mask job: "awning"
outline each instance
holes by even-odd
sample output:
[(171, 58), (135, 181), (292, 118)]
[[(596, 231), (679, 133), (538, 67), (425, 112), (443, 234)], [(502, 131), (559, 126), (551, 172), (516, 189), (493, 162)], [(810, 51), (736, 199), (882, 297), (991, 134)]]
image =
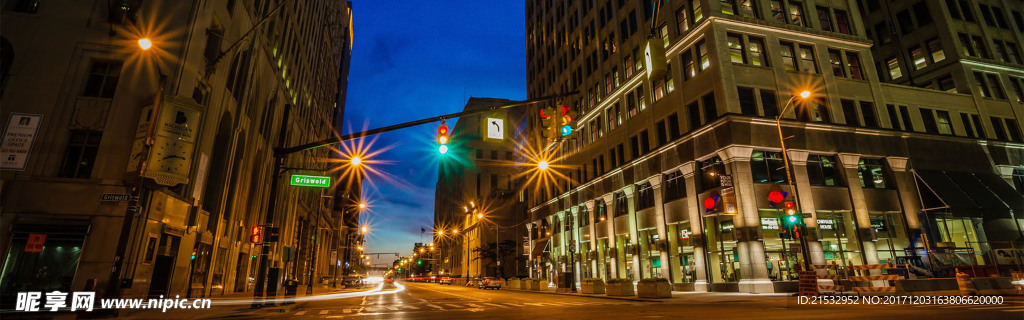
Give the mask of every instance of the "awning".
[(981, 217), (991, 219), (1004, 219), (1014, 217), (1020, 218), (1024, 216), (1024, 198), (997, 175), (989, 173), (955, 172), (923, 170), (914, 170), (918, 185), (918, 190), (921, 197), (923, 211), (942, 210), (947, 210), (957, 217)]

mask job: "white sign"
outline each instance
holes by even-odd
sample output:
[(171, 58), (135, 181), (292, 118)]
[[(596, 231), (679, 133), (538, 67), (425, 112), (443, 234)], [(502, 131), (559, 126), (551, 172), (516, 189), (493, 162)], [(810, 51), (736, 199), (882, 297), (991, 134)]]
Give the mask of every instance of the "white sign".
[(169, 97), (161, 102), (159, 114), (151, 115), (152, 105), (145, 107), (142, 112), (136, 134), (136, 139), (133, 146), (126, 171), (135, 172), (139, 166), (139, 161), (142, 155), (146, 132), (150, 121), (155, 121), (154, 128), (154, 140), (149, 152), (145, 176), (162, 185), (172, 186), (188, 182), (193, 158), (194, 145), (201, 115), (200, 107), (189, 99)]
[(487, 139), (496, 139), (500, 140), (504, 138), (503, 123), (503, 119), (497, 118), (487, 118)]
[(0, 169), (13, 170), (24, 170), (32, 145), (35, 136), (42, 119), (42, 115), (38, 114), (32, 114), (12, 113), (3, 136), (2, 145), (0, 145)]
[(817, 222), (820, 228), (821, 229), (826, 230), (830, 230), (834, 229), (834, 221), (830, 219), (817, 219)]
[(760, 217), (762, 229), (765, 230), (779, 230), (778, 222), (778, 218), (768, 218), (762, 217), (761, 219)]

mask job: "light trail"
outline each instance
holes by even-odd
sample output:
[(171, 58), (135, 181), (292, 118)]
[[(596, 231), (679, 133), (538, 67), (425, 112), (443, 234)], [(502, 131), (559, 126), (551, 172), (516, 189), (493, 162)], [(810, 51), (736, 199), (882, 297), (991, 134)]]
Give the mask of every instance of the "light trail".
[[(371, 290), (355, 292), (347, 292), (327, 294), (290, 298), (276, 298), (264, 299), (265, 303), (269, 303), (278, 304), (288, 302), (299, 303), (317, 301), (327, 301), (331, 300), (371, 296), (390, 294), (394, 294), (405, 290), (405, 286), (394, 282), (396, 289), (392, 290), (383, 290), (383, 283)], [(218, 306), (241, 305), (250, 305), (254, 302), (252, 298), (247, 298), (243, 299), (212, 300), (212, 305)]]

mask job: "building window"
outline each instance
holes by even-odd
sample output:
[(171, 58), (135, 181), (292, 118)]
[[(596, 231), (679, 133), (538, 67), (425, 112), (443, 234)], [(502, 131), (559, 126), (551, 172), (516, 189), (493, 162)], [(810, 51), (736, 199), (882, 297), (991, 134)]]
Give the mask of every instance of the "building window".
[(1010, 81), (1011, 87), (1017, 97), (1018, 101), (1024, 102), (1024, 78), (1014, 77), (1009, 77)]
[(948, 111), (941, 110), (937, 110), (936, 114), (938, 129), (939, 134), (948, 135), (952, 135), (953, 133), (952, 124), (950, 119), (950, 115)]
[(745, 87), (738, 87), (738, 92), (739, 102), (741, 110), (741, 114), (746, 115), (753, 116), (757, 116), (757, 109), (754, 89)]
[(716, 107), (716, 103), (714, 94), (713, 92), (703, 96), (701, 99), (703, 105), (704, 115), (704, 123), (706, 124), (718, 118), (719, 114)]
[(902, 34), (906, 35), (915, 30), (914, 24), (910, 17), (909, 11), (904, 10), (896, 14), (897, 23)]
[(693, 60), (691, 51), (687, 50), (682, 54), (681, 58), (683, 65), (683, 82), (692, 78), (696, 75), (696, 71)]
[(670, 140), (674, 140), (680, 137), (681, 135), (678, 116), (676, 113), (673, 113), (668, 116), (668, 120), (669, 138)]
[(121, 62), (107, 61), (96, 61), (92, 63), (82, 96), (90, 97), (113, 98), (118, 82), (122, 64)]
[(944, 60), (945, 56), (941, 42), (938, 38), (934, 38), (927, 41), (926, 43), (930, 57), (931, 55), (932, 63), (936, 63)]
[(684, 34), (689, 30), (690, 24), (688, 20), (687, 13), (687, 9), (685, 5), (682, 5), (676, 12), (677, 25), (677, 29), (680, 35)]
[(706, 45), (705, 41), (702, 39), (695, 44), (696, 51), (700, 61), (700, 71), (707, 70), (711, 64), (708, 51)]
[(630, 92), (626, 94), (627, 112), (628, 118), (632, 118), (636, 116), (638, 112), (636, 101), (634, 97), (634, 92)]
[(865, 159), (861, 158), (859, 162), (857, 170), (861, 185), (862, 188), (886, 189), (889, 185), (889, 181), (883, 167), (882, 159)]
[(703, 18), (702, 4), (702, 0), (691, 0), (691, 8), (692, 8), (694, 24), (699, 23)]
[(826, 7), (818, 6), (816, 7), (819, 23), (821, 27), (824, 31), (834, 32), (835, 31), (829, 10), (830, 9)]
[(772, 15), (776, 21), (782, 23), (786, 23), (785, 11), (782, 4), (782, 1), (778, 0), (771, 0), (770, 5)]
[(654, 190), (649, 182), (646, 181), (636, 185), (637, 191), (635, 206), (635, 210), (639, 211), (640, 210), (650, 208), (655, 205)]
[(903, 75), (899, 65), (897, 57), (892, 57), (888, 59), (887, 58), (886, 62), (890, 77), (891, 81), (902, 77)]
[(615, 212), (614, 216), (617, 217), (625, 215), (629, 213), (628, 204), (628, 198), (624, 192), (617, 192), (614, 194), (615, 208)]
[(64, 157), (60, 173), (60, 177), (77, 178), (81, 178), (86, 179), (91, 177), (91, 172), (95, 164), (98, 151), (102, 136), (102, 131), (72, 130), (65, 150)]
[(803, 8), (802, 3), (794, 1), (788, 1), (789, 17), (792, 24), (800, 26), (806, 26), (806, 25), (803, 19), (804, 15), (804, 11)]
[(1017, 142), (1024, 142), (1024, 139), (1022, 139), (1022, 134), (1020, 130), (1020, 126), (1019, 126), (1017, 121), (1014, 119), (1006, 118), (1006, 126), (1010, 137), (1012, 141)]
[(829, 49), (828, 52), (833, 75), (837, 77), (845, 77), (845, 72), (842, 63), (841, 58), (841, 54), (839, 50)]
[(727, 45), (729, 48), (730, 58), (733, 63), (747, 63), (745, 52), (742, 41), (742, 36), (735, 34), (727, 34)]
[(859, 54), (852, 52), (846, 52), (847, 62), (851, 78), (858, 80), (865, 80), (862, 70), (861, 63), (859, 58)]
[(747, 36), (748, 42), (749, 56), (748, 58), (749, 64), (757, 66), (769, 66), (767, 57), (765, 51), (764, 39), (759, 37)]
[(793, 43), (784, 42), (780, 42), (781, 55), (786, 72), (787, 71), (796, 71), (796, 61), (794, 47)]
[(808, 179), (810, 184), (816, 186), (841, 186), (843, 185), (839, 171), (837, 169), (837, 162), (834, 156), (816, 155), (809, 155), (807, 162)]
[(908, 50), (913, 62), (914, 69), (919, 70), (927, 66), (927, 61), (923, 49), (919, 46), (915, 45)]
[(925, 132), (929, 133), (934, 134), (938, 133), (938, 129), (936, 120), (933, 113), (933, 110), (924, 108), (920, 108), (919, 111), (921, 115), (923, 122), (925, 126)]
[(813, 47), (809, 45), (799, 45), (800, 65), (800, 71), (812, 73), (817, 73), (817, 66), (815, 61), (815, 57)]
[(700, 192), (701, 192), (716, 188), (721, 186), (720, 183), (719, 175), (726, 174), (725, 165), (719, 157), (715, 156), (707, 160), (697, 162), (699, 168), (698, 172), (699, 176), (699, 183), (701, 187)]
[(783, 183), (787, 183), (786, 170), (781, 152), (759, 151), (753, 151), (750, 162), (753, 179), (754, 182)]
[(679, 170), (675, 170), (663, 175), (664, 185), (664, 197), (663, 201), (667, 202), (685, 197), (685, 178)]
[(658, 146), (662, 146), (666, 144), (670, 139), (667, 135), (667, 130), (666, 125), (664, 120), (656, 122), (656, 137)]
[(1003, 90), (997, 75), (995, 74), (990, 74), (986, 73), (987, 79), (987, 85), (992, 93), (994, 98), (999, 99), (1006, 99), (1006, 96)]
[(997, 140), (1007, 140), (1007, 135), (1003, 123), (1002, 119), (997, 117), (989, 117), (992, 124)]
[(860, 121), (856, 110), (856, 106), (854, 101), (842, 99), (841, 102), (841, 106), (844, 116), (845, 121), (847, 125), (856, 126), (862, 126)]
[(779, 114), (778, 103), (777, 98), (775, 92), (771, 90), (761, 89), (760, 92), (762, 107), (763, 112), (765, 117), (776, 118)]
[(965, 113), (961, 113), (960, 116), (961, 116), (961, 120), (963, 124), (968, 137), (974, 138), (978, 138), (977, 132), (970, 122), (969, 115)]
[(837, 28), (839, 33), (851, 35), (855, 34), (852, 27), (851, 27), (849, 22), (850, 20), (848, 15), (846, 11), (836, 9), (834, 12), (836, 18)]
[(689, 126), (687, 130), (692, 131), (698, 128), (702, 125), (700, 110), (698, 103), (695, 101), (687, 105), (688, 118), (688, 122)]
[(864, 122), (864, 126), (870, 128), (878, 128), (876, 114), (873, 104), (874, 103), (862, 101), (860, 103), (860, 109)]
[(910, 116), (909, 109), (907, 106), (899, 106), (900, 115), (906, 131), (915, 131), (915, 129), (912, 120)]

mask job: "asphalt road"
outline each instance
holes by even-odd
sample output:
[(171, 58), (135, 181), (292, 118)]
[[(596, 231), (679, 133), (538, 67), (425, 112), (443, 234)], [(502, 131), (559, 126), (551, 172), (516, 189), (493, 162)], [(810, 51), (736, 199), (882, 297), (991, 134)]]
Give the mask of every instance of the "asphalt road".
[(243, 307), (233, 312), (222, 309), (216, 314), (164, 314), (164, 318), (222, 319), (228, 318), (311, 319), (484, 319), (632, 319), (642, 318), (691, 319), (895, 319), (905, 320), (966, 319), (974, 320), (987, 319), (1024, 319), (1024, 297), (1007, 297), (1004, 304), (983, 306), (967, 305), (798, 305), (797, 298), (784, 295), (764, 295), (717, 293), (676, 293), (673, 299), (650, 302), (575, 296), (508, 290), (490, 290), (426, 283), (401, 283), (398, 288), (363, 296), (302, 302), (286, 311), (248, 310)]

